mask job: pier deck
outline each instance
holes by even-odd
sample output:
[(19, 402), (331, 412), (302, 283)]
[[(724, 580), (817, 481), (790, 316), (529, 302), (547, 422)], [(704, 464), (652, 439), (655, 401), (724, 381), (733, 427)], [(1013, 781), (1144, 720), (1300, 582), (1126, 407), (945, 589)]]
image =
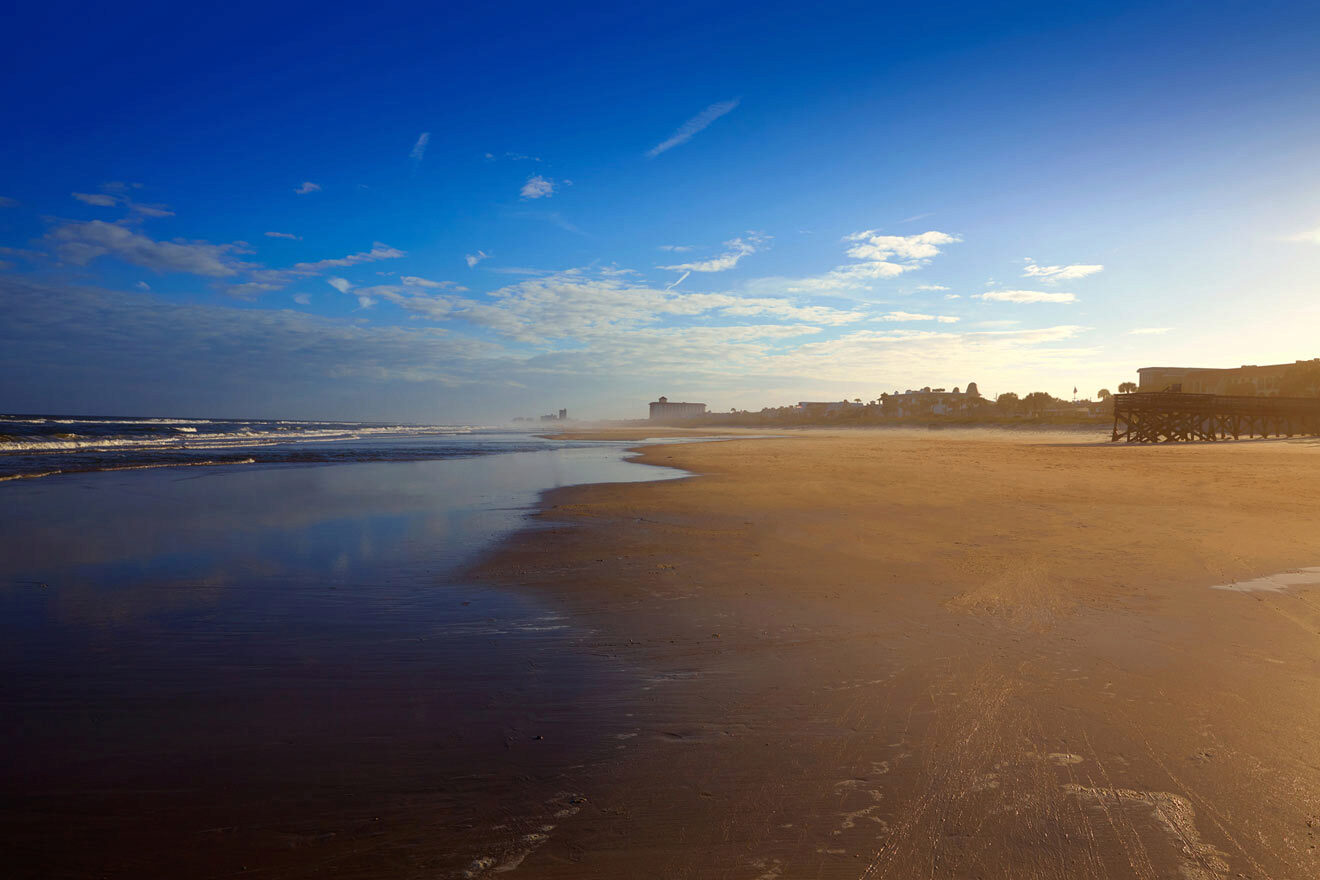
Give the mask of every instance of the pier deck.
[(1320, 398), (1246, 397), (1174, 392), (1137, 392), (1115, 395), (1112, 442), (1172, 442), (1213, 441), (1230, 439), (1320, 435)]

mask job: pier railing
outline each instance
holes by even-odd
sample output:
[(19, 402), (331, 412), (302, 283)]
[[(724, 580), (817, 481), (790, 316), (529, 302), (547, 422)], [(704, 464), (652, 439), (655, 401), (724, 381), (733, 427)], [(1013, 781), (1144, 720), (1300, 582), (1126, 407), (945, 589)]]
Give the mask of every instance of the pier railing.
[(1115, 395), (1112, 442), (1173, 442), (1210, 441), (1242, 438), (1320, 435), (1320, 398), (1247, 397), (1175, 392), (1135, 392)]

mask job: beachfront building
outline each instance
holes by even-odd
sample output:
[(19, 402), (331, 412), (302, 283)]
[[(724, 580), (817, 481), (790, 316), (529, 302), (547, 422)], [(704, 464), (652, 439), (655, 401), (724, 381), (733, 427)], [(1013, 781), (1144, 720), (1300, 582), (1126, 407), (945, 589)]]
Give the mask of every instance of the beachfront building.
[(1236, 368), (1147, 367), (1138, 370), (1140, 392), (1174, 391), (1235, 396), (1279, 396), (1281, 384), (1288, 372), (1296, 367), (1320, 363), (1320, 359), (1285, 364), (1267, 365), (1246, 365)]
[(974, 381), (968, 385), (965, 392), (956, 387), (950, 391), (943, 388), (925, 387), (919, 390), (910, 390), (882, 395), (881, 399), (884, 415), (897, 418), (938, 415), (959, 415), (967, 413), (984, 402)]
[(863, 406), (860, 400), (851, 401), (843, 400), (832, 402), (799, 401), (796, 406), (797, 410), (804, 413), (829, 413), (852, 408), (859, 408)]
[(649, 419), (655, 421), (674, 421), (704, 416), (707, 411), (706, 403), (680, 402), (672, 402), (662, 395), (658, 400), (649, 404)]

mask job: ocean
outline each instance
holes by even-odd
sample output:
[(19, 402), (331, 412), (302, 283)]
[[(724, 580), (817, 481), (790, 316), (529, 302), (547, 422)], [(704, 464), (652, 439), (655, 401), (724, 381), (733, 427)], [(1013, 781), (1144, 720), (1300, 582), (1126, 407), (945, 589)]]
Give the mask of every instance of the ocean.
[[(576, 484), (681, 478), (683, 472), (628, 462), (627, 443), (569, 442), (470, 426), (399, 426), (317, 422), (7, 416), (0, 431), (0, 511), (0, 707), (0, 820), (8, 829), (7, 876), (219, 876), (258, 867), (269, 876), (303, 876), (307, 846), (342, 876), (379, 876), (382, 845), (432, 859), (438, 876), (458, 876), (472, 860), (515, 857), (526, 835), (571, 796), (571, 767), (627, 723), (610, 708), (639, 687), (636, 673), (580, 647), (591, 631), (551, 597), (466, 582), (463, 572), (514, 530), (538, 527), (529, 515), (544, 490)], [(550, 742), (524, 743), (531, 728), (554, 732)], [(61, 844), (77, 826), (79, 847)]]
[(64, 473), (150, 467), (425, 460), (542, 449), (549, 443), (531, 433), (468, 425), (412, 425), (319, 421), (43, 415), (0, 415), (0, 480), (56, 475)]

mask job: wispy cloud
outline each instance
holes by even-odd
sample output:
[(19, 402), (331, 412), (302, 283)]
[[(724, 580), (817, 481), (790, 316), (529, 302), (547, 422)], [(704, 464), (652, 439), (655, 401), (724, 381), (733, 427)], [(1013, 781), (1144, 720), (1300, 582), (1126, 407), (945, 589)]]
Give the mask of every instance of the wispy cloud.
[(1127, 331), (1132, 335), (1162, 335), (1169, 332), (1174, 328), (1168, 327), (1149, 327), (1145, 328), (1138, 328)]
[(489, 162), (497, 161), (502, 159), (509, 161), (523, 161), (542, 162), (543, 160), (539, 157), (513, 152), (505, 152), (499, 156), (488, 151), (485, 155), (485, 159)]
[(1320, 244), (1320, 225), (1316, 228), (1295, 234), (1287, 237), (1286, 241), (1295, 242)]
[(332, 269), (339, 269), (380, 260), (404, 258), (406, 252), (376, 241), (370, 251), (349, 254), (344, 257), (297, 263), (288, 268), (247, 267), (247, 281), (226, 288), (228, 294), (241, 298), (249, 298), (286, 287), (298, 279), (314, 277)]
[(710, 259), (674, 265), (662, 266), (657, 268), (683, 272), (719, 272), (734, 268), (742, 258), (756, 252), (769, 237), (759, 233), (749, 233), (744, 237), (740, 237), (724, 242), (724, 246), (729, 249), (726, 253)]
[(95, 194), (72, 192), (72, 197), (87, 204), (100, 207), (113, 207), (118, 203), (118, 199), (114, 196), (106, 194)]
[(670, 252), (687, 252), (693, 250), (693, 246), (687, 245), (660, 245), (657, 249)]
[(310, 305), (311, 297), (309, 293), (299, 293), (292, 296), (293, 301), (301, 305)]
[(293, 191), (297, 194), (306, 194), (321, 191), (322, 187), (320, 185), (310, 181), (305, 181)]
[(116, 181), (101, 184), (102, 193), (90, 193), (72, 192), (72, 197), (86, 204), (102, 207), (126, 206), (132, 213), (142, 216), (156, 218), (174, 216), (174, 212), (166, 205), (139, 203), (132, 201), (128, 194), (133, 189), (141, 188), (141, 184), (128, 184)]
[(718, 119), (734, 110), (739, 104), (739, 99), (714, 103), (681, 125), (670, 137), (648, 150), (645, 154), (650, 158), (654, 158), (671, 149), (687, 142)]
[(1023, 304), (1030, 303), (1072, 303), (1077, 301), (1077, 297), (1073, 293), (1033, 291), (1029, 290), (996, 290), (980, 294), (974, 294), (972, 298), (990, 302), (1002, 302)]
[(430, 132), (424, 132), (420, 134), (409, 155), (410, 159), (414, 165), (418, 164), (423, 160), (430, 138)]
[(542, 215), (543, 219), (564, 230), (574, 234), (586, 237), (590, 237), (588, 233), (566, 218), (558, 212), (549, 212)]
[(0, 196), (0, 208), (6, 208), (15, 207), (19, 205), (18, 201), (12, 198)]
[(351, 254), (341, 258), (333, 258), (312, 262), (302, 262), (294, 264), (293, 271), (307, 273), (315, 273), (328, 268), (338, 268), (387, 259), (397, 259), (406, 256), (406, 252), (399, 250), (381, 242), (374, 242), (370, 251)]
[(472, 268), (482, 261), (488, 259), (490, 255), (482, 250), (479, 250), (474, 253), (465, 255), (465, 260), (469, 268)]
[(265, 237), (293, 240), (302, 240), (301, 237), (290, 233), (271, 231), (264, 232)]
[(240, 244), (212, 244), (205, 242), (168, 242), (158, 241), (124, 225), (97, 220), (88, 222), (70, 222), (56, 228), (45, 236), (61, 260), (78, 265), (85, 265), (98, 257), (111, 255), (131, 264), (163, 273), (179, 272), (214, 278), (232, 277), (250, 266), (235, 259), (232, 254), (249, 252)]
[(537, 199), (551, 196), (555, 191), (555, 182), (540, 175), (532, 175), (520, 189), (520, 196), (525, 199)]
[(933, 321), (946, 324), (956, 323), (961, 319), (955, 316), (933, 315), (900, 311), (893, 311), (881, 316), (876, 320), (898, 322)]
[(1080, 264), (1045, 266), (1038, 265), (1030, 258), (1025, 258), (1026, 265), (1022, 273), (1024, 277), (1032, 277), (1039, 278), (1048, 283), (1055, 283), (1059, 281), (1080, 279), (1103, 271), (1103, 264)]
[(175, 212), (169, 209), (168, 206), (157, 204), (148, 204), (128, 202), (126, 199), (126, 203), (129, 207), (131, 211), (144, 216), (156, 218), (175, 216)]
[(682, 275), (665, 287), (666, 290), (671, 290), (676, 287), (689, 277), (691, 273), (690, 271), (685, 271)]
[(935, 284), (923, 284), (915, 287), (915, 290), (920, 291), (945, 291), (949, 289), (947, 286)]
[(405, 286), (425, 288), (435, 290), (444, 289), (449, 290), (464, 291), (468, 289), (451, 281), (437, 281), (418, 276), (404, 275), (399, 279)]
[(338, 277), (326, 278), (327, 283), (332, 287), (342, 293), (347, 293), (352, 289), (353, 285), (346, 279)]

